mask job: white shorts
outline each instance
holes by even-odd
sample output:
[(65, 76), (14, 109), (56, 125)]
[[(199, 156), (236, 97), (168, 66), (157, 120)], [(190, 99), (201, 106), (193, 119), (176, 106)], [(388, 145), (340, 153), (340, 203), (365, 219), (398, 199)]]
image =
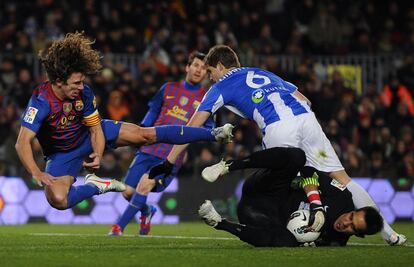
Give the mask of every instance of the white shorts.
[(265, 148), (280, 147), (294, 147), (301, 148), (305, 153), (307, 161), (305, 165), (313, 167), (320, 171), (329, 172), (343, 170), (344, 169), (330, 142), (324, 133), (313, 112), (310, 112), (287, 119), (278, 121), (267, 126), (265, 130), (263, 141)]

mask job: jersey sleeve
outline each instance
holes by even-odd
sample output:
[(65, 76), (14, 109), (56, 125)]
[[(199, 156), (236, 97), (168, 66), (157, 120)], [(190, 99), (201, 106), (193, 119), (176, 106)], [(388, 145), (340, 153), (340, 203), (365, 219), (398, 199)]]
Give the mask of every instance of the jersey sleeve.
[(83, 123), (87, 126), (93, 126), (98, 125), (101, 121), (99, 113), (97, 107), (96, 98), (90, 86), (86, 85), (85, 85), (82, 98), (84, 103), (83, 119)]
[(293, 84), (289, 82), (283, 80), (282, 82), (283, 86), (288, 92), (292, 93), (297, 90), (297, 86), (296, 86)]
[(203, 99), (197, 110), (198, 111), (207, 111), (213, 114), (225, 104), (223, 95), (219, 89), (220, 88), (215, 85), (213, 85), (206, 94)]
[(47, 101), (41, 97), (37, 96), (32, 96), (24, 113), (23, 112), (22, 121), (22, 126), (28, 128), (33, 131), (37, 133), (42, 124), (43, 120), (47, 117), (50, 111), (50, 107)]
[(154, 124), (161, 110), (164, 98), (164, 95), (166, 87), (167, 87), (167, 83), (166, 82), (160, 89), (152, 98), (148, 103), (149, 109), (141, 123), (141, 125), (146, 127), (151, 126)]
[(215, 121), (213, 115), (211, 115), (204, 124), (203, 127), (208, 129), (212, 129), (215, 128)]

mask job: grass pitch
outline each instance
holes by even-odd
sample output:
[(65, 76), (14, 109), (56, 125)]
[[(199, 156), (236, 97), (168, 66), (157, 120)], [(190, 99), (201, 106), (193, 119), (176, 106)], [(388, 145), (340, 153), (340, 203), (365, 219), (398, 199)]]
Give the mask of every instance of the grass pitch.
[[(365, 238), (351, 238), (349, 247), (339, 248), (255, 248), (236, 239), (231, 235), (224, 232), (215, 230), (201, 223), (182, 223), (178, 225), (154, 225), (150, 237), (140, 237), (136, 235), (137, 226), (130, 224), (123, 237), (109, 237), (105, 236), (110, 227), (106, 225), (59, 225), (33, 224), (18, 226), (0, 226), (0, 267), (19, 266), (113, 266), (206, 266), (210, 267), (225, 266), (305, 266), (309, 267), (322, 266), (376, 266), (413, 266), (414, 258), (414, 246), (410, 243), (405, 247), (391, 247), (385, 244), (379, 235)], [(410, 242), (414, 240), (414, 223), (399, 223), (393, 226), (400, 232), (406, 234)]]

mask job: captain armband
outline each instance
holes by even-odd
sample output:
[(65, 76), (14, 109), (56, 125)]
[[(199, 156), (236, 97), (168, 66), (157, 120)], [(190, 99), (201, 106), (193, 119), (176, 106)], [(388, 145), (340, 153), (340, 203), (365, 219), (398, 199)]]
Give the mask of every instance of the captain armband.
[(96, 110), (95, 112), (90, 115), (83, 118), (83, 124), (90, 127), (95, 126), (101, 123), (101, 119), (98, 111)]

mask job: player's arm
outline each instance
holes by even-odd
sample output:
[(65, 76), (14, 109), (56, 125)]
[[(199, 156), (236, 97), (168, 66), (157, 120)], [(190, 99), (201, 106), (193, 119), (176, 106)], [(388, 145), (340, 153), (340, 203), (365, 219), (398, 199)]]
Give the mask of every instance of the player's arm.
[(325, 222), (325, 210), (322, 204), (319, 192), (319, 177), (317, 173), (316, 169), (306, 166), (300, 170), (302, 177), (301, 186), (306, 194), (310, 205), (310, 210), (309, 227), (311, 231), (319, 232), (322, 228)]
[(311, 105), (311, 101), (305, 96), (300, 92), (297, 90), (296, 89), (293, 93), (294, 96), (301, 100), (306, 102), (310, 108)]
[(91, 141), (93, 152), (89, 155), (90, 161), (91, 162), (85, 162), (84, 161), (83, 166), (88, 169), (95, 170), (99, 169), (101, 161), (105, 147), (105, 139), (102, 128), (100, 122), (99, 124), (92, 126), (89, 127)]
[(311, 105), (311, 101), (305, 96), (300, 92), (298, 90), (297, 86), (289, 82), (285, 81), (282, 82), (282, 83), (285, 89), (287, 90), (293, 95), (299, 99), (299, 100), (304, 101), (308, 104), (309, 108)]
[(93, 171), (99, 169), (102, 157), (105, 147), (105, 139), (101, 124), (101, 119), (99, 113), (97, 109), (96, 99), (91, 88), (88, 86), (84, 86), (83, 96), (85, 105), (84, 109), (83, 120), (83, 124), (89, 127), (92, 148), (93, 152), (89, 156), (89, 160), (83, 162), (83, 166), (87, 169)]
[(84, 117), (84, 124), (89, 127), (92, 148), (93, 152), (89, 155), (89, 159), (83, 162), (83, 167), (92, 171), (99, 169), (102, 157), (105, 147), (105, 139), (104, 134), (102, 129), (100, 115), (96, 109), (92, 114)]
[(18, 155), (22, 163), (26, 169), (32, 176), (37, 182), (40, 186), (44, 185), (51, 185), (54, 181), (53, 176), (40, 170), (35, 161), (32, 148), (32, 143), (36, 135), (37, 134), (28, 128), (21, 126), (19, 134), (15, 146)]
[(162, 107), (164, 98), (164, 94), (165, 90), (168, 85), (169, 84), (164, 84), (160, 89), (152, 98), (148, 103), (149, 109), (147, 112), (140, 125), (144, 127), (149, 127), (153, 126), (157, 118), (158, 117)]

